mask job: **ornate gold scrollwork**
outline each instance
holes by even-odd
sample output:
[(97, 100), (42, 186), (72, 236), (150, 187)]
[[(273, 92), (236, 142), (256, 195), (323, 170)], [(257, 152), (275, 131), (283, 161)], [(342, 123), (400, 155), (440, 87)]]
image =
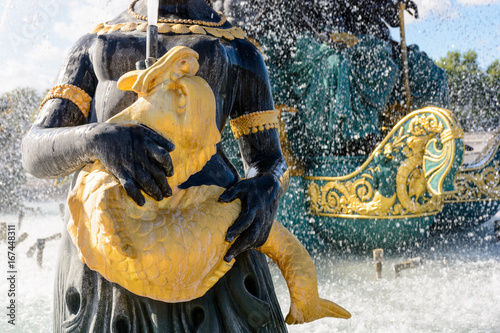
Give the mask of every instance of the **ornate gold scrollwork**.
[[(200, 25), (196, 25), (172, 23), (158, 23), (158, 32), (161, 34), (173, 33), (171, 34), (195, 34), (210, 35), (219, 38), (224, 38), (229, 40), (238, 39), (244, 39), (247, 37), (241, 28), (236, 27), (226, 28), (207, 27)], [(147, 31), (147, 23), (127, 22), (129, 23), (120, 23), (112, 25), (105, 23), (101, 23), (94, 28), (91, 32), (100, 35), (118, 31), (124, 32), (141, 31)]]
[[(320, 177), (316, 176), (304, 177), (309, 181), (308, 188), (309, 205), (311, 213), (318, 215), (354, 218), (401, 218), (433, 215), (439, 212), (443, 207), (442, 191), (444, 179), (452, 167), (455, 156), (455, 139), (461, 138), (463, 133), (450, 112), (437, 108), (430, 107), (413, 112), (399, 122), (359, 169), (354, 173), (341, 177)], [(498, 185), (498, 178), (491, 177), (492, 181), (496, 180)]]
[(444, 197), (445, 202), (449, 203), (464, 202), (493, 201), (500, 200), (500, 163), (498, 159), (498, 154), (500, 147), (500, 130), (488, 143), (482, 154), (468, 167), (464, 167), (460, 169), (455, 181), (456, 192), (448, 194)]

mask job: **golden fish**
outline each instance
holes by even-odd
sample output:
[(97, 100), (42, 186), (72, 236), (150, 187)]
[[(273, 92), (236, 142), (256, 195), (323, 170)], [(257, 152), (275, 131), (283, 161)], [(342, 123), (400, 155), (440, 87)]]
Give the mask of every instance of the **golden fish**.
[[(107, 121), (122, 124), (145, 124), (174, 143), (176, 148), (171, 154), (175, 174), (167, 179), (172, 189), (172, 196), (158, 202), (147, 196), (144, 206), (138, 206), (126, 193), (116, 178), (98, 161), (85, 167), (79, 174), (74, 188), (68, 199), (71, 216), (68, 229), (73, 242), (78, 249), (80, 260), (110, 281), (117, 283), (135, 294), (167, 302), (185, 302), (202, 296), (233, 266), (235, 259), (228, 263), (222, 260), (231, 244), (225, 241), (226, 232), (242, 211), (239, 199), (229, 203), (219, 203), (218, 198), (226, 188), (205, 185), (183, 189), (176, 187), (202, 168), (216, 152), (216, 145), (221, 138), (215, 122), (216, 109), (213, 91), (205, 80), (195, 75), (199, 68), (197, 52), (187, 47), (177, 45), (148, 69), (126, 73), (118, 82), (119, 89), (137, 91), (139, 98), (135, 103)], [(349, 318), (349, 312), (332, 302), (319, 298), (314, 265), (306, 250), (294, 236), (278, 222), (274, 222), (269, 238), (259, 250), (274, 260), (280, 268), (290, 289), (291, 307), (285, 322), (290, 324), (307, 322), (327, 316)]]

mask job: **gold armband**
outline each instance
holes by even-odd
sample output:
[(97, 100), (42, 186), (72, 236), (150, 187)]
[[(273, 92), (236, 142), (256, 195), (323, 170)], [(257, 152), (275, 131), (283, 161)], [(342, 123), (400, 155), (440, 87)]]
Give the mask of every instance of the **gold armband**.
[(279, 127), (279, 111), (273, 110), (266, 111), (254, 112), (249, 114), (245, 114), (239, 117), (230, 120), (230, 124), (235, 140), (242, 136), (245, 135), (275, 128), (278, 129)]
[(81, 111), (85, 117), (88, 117), (89, 112), (92, 98), (82, 89), (76, 86), (69, 84), (63, 84), (54, 87), (50, 90), (40, 105), (40, 110), (46, 102), (51, 99), (56, 98), (62, 98), (67, 99), (74, 103)]

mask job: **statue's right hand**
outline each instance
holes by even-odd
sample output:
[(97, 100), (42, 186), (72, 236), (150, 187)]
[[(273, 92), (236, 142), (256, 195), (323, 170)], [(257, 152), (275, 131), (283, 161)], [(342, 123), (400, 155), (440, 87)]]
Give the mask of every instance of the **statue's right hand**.
[(94, 157), (102, 162), (105, 167), (117, 178), (129, 196), (140, 206), (144, 205), (145, 199), (140, 189), (158, 201), (173, 194), (166, 178), (173, 175), (173, 168), (171, 158), (169, 154), (175, 147), (172, 143), (160, 135), (144, 125), (134, 125), (126, 126), (109, 123), (99, 123), (88, 132), (87, 139), (87, 144)]

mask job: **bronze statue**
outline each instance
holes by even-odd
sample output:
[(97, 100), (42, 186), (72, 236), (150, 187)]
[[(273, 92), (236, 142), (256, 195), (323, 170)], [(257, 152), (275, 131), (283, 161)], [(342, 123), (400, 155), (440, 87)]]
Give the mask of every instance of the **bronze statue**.
[[(265, 250), (269, 233), (277, 227), (274, 219), (279, 199), (286, 187), (287, 167), (280, 150), (277, 112), (274, 107), (266, 69), (260, 53), (245, 37), (244, 33), (227, 22), (223, 14), (215, 12), (201, 0), (162, 0), (159, 5), (158, 54), (165, 55), (147, 69), (134, 70), (137, 63), (146, 58), (146, 0), (134, 0), (127, 11), (81, 38), (72, 49), (59, 74), (56, 85), (43, 101), (40, 115), (23, 142), (23, 162), (27, 171), (40, 178), (56, 178), (76, 172), (69, 200), (68, 233), (64, 233), (56, 282), (54, 331), (179, 332), (281, 332), (286, 330), (265, 259), (253, 249)], [(186, 241), (209, 235), (199, 224), (181, 231), (175, 226), (155, 232), (164, 221), (197, 201), (201, 197), (210, 197), (215, 208), (227, 205), (231, 219), (219, 233), (226, 245), (215, 277), (208, 276), (201, 290), (175, 290), (170, 293), (160, 290), (172, 276), (162, 275), (168, 255), (161, 251), (172, 251), (179, 260), (176, 264), (206, 260), (186, 253), (190, 260), (182, 260), (183, 250), (198, 246)], [(245, 180), (241, 179), (220, 148), (220, 134), (229, 116), (246, 168)], [(333, 312), (326, 315), (349, 318), (348, 312), (330, 302)], [(171, 114), (169, 119), (150, 115), (154, 110)], [(298, 322), (313, 320), (306, 312), (303, 317), (289, 319)], [(210, 228), (219, 220), (217, 213), (204, 226)], [(109, 269), (126, 271), (124, 280), (119, 277)], [(176, 266), (174, 270), (181, 279), (185, 270)], [(148, 289), (143, 284), (154, 280), (159, 282)], [(166, 238), (176, 232), (194, 234)], [(107, 265), (117, 258), (131, 258), (114, 264)], [(101, 214), (96, 220), (104, 224), (92, 224), (94, 214)], [(186, 242), (180, 246), (163, 239)], [(271, 246), (280, 247), (278, 237)], [(172, 121), (172, 114), (182, 115)]]

